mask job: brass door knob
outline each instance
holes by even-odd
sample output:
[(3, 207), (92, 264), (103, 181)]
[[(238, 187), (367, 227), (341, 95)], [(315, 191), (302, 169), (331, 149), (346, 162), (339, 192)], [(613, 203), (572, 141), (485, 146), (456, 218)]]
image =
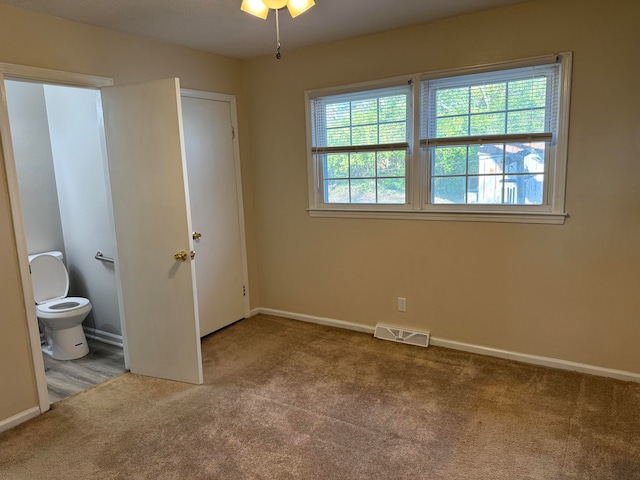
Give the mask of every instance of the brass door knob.
[(192, 234), (192, 238), (195, 240), (197, 240), (201, 238), (202, 236), (202, 234), (198, 232), (193, 232)]
[(174, 259), (177, 261), (182, 261), (182, 262), (186, 261), (189, 256), (189, 255), (185, 250), (181, 250), (181, 251), (177, 253), (174, 255)]

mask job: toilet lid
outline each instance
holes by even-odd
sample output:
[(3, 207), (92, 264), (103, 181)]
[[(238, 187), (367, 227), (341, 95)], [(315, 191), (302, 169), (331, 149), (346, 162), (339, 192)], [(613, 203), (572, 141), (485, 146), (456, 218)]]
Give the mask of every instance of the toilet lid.
[(31, 275), (35, 300), (38, 305), (45, 303), (52, 300), (64, 298), (67, 296), (69, 287), (69, 278), (64, 264), (57, 258), (47, 254), (34, 257), (30, 263)]

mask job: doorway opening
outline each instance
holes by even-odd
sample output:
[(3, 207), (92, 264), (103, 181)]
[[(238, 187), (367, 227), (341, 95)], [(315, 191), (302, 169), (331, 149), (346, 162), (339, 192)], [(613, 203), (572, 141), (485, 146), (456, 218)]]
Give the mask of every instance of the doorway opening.
[(89, 300), (92, 309), (82, 323), (90, 352), (78, 359), (62, 360), (51, 354), (51, 335), (45, 335), (46, 328), (42, 320), (38, 320), (49, 401), (53, 403), (126, 371), (123, 348), (121, 319), (117, 291), (117, 278), (113, 262), (109, 262), (115, 251), (115, 238), (110, 208), (106, 155), (101, 117), (100, 90), (17, 80), (5, 80), (4, 84), (27, 252), (30, 257), (47, 252), (60, 252), (69, 280), (68, 297), (81, 297)]
[[(190, 223), (193, 209), (189, 202), (189, 186), (187, 167), (184, 137), (189, 137), (191, 146), (198, 144), (198, 133), (192, 127), (195, 122), (185, 121), (184, 133), (179, 79), (157, 80), (135, 84), (113, 86), (113, 81), (107, 78), (0, 63), (0, 131), (22, 288), (40, 413), (47, 411), (50, 406), (32, 284), (26, 223), (23, 218), (22, 197), (12, 139), (13, 120), (8, 113), (5, 79), (39, 85), (44, 89), (61, 85), (84, 92), (92, 92), (102, 150), (102, 168), (105, 175), (108, 218), (112, 221), (111, 238), (117, 247), (113, 254), (114, 264), (108, 265), (109, 252), (104, 246), (93, 246), (89, 252), (91, 265), (114, 269), (121, 324), (125, 365), (132, 373), (196, 384), (203, 383), (196, 274), (213, 270), (213, 262), (239, 256), (233, 276), (226, 267), (219, 270), (224, 286), (237, 285), (232, 290), (243, 310), (235, 309), (230, 322), (249, 315), (248, 274), (247, 269), (235, 100), (234, 96), (184, 90), (181, 96), (202, 99), (210, 107), (222, 102), (226, 108), (205, 108), (208, 113), (198, 117), (197, 124), (208, 118), (205, 136), (210, 131), (220, 132), (223, 145), (217, 140), (209, 148), (211, 155), (200, 156), (186, 155), (204, 162), (225, 162), (229, 178), (214, 169), (215, 179), (235, 186), (236, 203), (227, 201), (232, 191), (215, 203), (233, 205), (231, 217), (237, 216), (236, 227), (232, 228), (219, 216), (204, 217), (196, 232)], [(95, 315), (83, 331), (108, 345), (119, 340), (118, 334), (105, 329)], [(207, 225), (216, 225), (220, 231), (239, 232), (240, 248), (238, 252), (236, 232), (223, 242), (205, 229)], [(231, 255), (224, 248), (208, 258), (203, 249), (218, 247), (223, 244), (231, 245), (236, 253)], [(196, 194), (196, 201), (205, 211), (211, 200)], [(73, 126), (59, 128), (66, 137), (78, 135)], [(213, 287), (206, 295), (226, 295), (225, 288)], [(63, 232), (61, 247), (65, 256), (77, 248), (67, 247)], [(58, 195), (58, 212), (62, 226), (64, 216), (60, 211), (61, 200)], [(193, 117), (193, 109), (187, 108), (186, 118)], [(217, 318), (221, 313), (212, 309), (208, 312)], [(203, 254), (194, 262), (196, 250)], [(84, 234), (87, 239), (95, 236), (92, 232)], [(49, 117), (47, 113), (45, 124), (49, 129)], [(214, 118), (225, 119), (221, 125)]]

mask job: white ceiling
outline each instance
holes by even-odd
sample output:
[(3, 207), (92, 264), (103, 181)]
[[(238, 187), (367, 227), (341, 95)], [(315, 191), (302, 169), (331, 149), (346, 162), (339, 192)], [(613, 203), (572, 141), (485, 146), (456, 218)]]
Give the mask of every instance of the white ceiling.
[[(1, 3), (111, 29), (152, 38), (175, 44), (233, 57), (245, 58), (272, 53), (275, 49), (275, 19), (272, 11), (266, 21), (240, 11), (241, 0), (0, 0)], [(286, 9), (280, 12), (281, 39), (283, 51), (315, 44), (427, 22), (435, 20), (522, 2), (527, 0), (317, 0), (314, 7), (295, 19), (291, 19)]]

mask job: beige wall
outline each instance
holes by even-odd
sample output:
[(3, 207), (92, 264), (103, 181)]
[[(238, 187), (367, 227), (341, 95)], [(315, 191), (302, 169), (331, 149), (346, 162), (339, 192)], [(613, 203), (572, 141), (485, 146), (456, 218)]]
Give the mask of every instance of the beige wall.
[[(245, 198), (250, 271), (255, 273), (255, 248), (253, 244), (251, 182), (245, 153), (248, 149), (247, 138), (246, 104), (242, 89), (242, 65), (240, 61), (152, 41), (0, 5), (0, 62), (33, 66), (110, 77), (117, 83), (134, 82), (179, 76), (182, 87), (237, 95), (238, 102), (240, 146), (243, 165), (243, 183)], [(28, 342), (26, 319), (22, 297), (4, 168), (0, 162), (0, 251), (4, 253), (0, 258), (0, 329), (0, 421), (38, 405)], [(250, 280), (253, 304), (258, 301), (258, 289), (253, 275)]]
[[(249, 60), (246, 70), (258, 244), (260, 306), (370, 325), (382, 322), (431, 331), (434, 337), (640, 373), (640, 273), (640, 197), (638, 186), (640, 170), (640, 95), (636, 92), (640, 81), (640, 1), (542, 0), (375, 35), (293, 51), (284, 46), (282, 61), (277, 62), (272, 56)], [(570, 216), (564, 226), (394, 220), (332, 219), (308, 217), (304, 90), (413, 73), (529, 57), (564, 51), (574, 51), (574, 67), (566, 208)], [(396, 296), (407, 297), (408, 311), (403, 314), (396, 312)]]
[(2, 310), (0, 317), (0, 386), (2, 392), (0, 396), (0, 421), (8, 418), (30, 408), (37, 406), (37, 397), (26, 320), (26, 314), (22, 295), (18, 263), (12, 224), (4, 169), (0, 169), (0, 239), (0, 248), (2, 252), (0, 256), (0, 303)]

